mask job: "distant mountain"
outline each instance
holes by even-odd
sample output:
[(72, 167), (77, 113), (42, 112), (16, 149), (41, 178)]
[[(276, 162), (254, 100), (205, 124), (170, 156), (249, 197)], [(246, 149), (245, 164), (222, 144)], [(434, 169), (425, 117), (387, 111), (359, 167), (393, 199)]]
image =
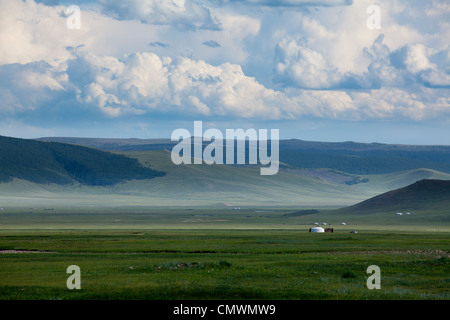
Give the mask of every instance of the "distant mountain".
[(89, 138), (67, 137), (48, 137), (36, 139), (37, 141), (65, 143), (95, 148), (106, 151), (146, 151), (157, 150), (170, 149), (177, 144), (168, 139), (146, 139), (128, 138), (130, 139), (122, 138)]
[(403, 188), (398, 189), (384, 193), (349, 207), (337, 211), (348, 213), (357, 213), (361, 214), (387, 212), (404, 212), (418, 210), (440, 210), (445, 209), (450, 213), (450, 180), (439, 180), (423, 179)]
[(100, 185), (112, 185), (127, 180), (134, 180), (149, 179), (164, 175), (164, 173), (141, 165), (137, 160), (124, 156), (82, 146), (53, 142), (43, 142), (39, 141), (6, 137), (0, 136), (0, 182), (8, 182), (15, 178), (21, 179), (41, 184), (65, 184), (78, 183), (91, 186)]
[[(126, 138), (89, 138), (67, 137), (45, 137), (36, 139), (37, 141), (54, 142), (66, 143), (91, 147), (107, 151), (148, 151), (171, 150), (179, 142), (174, 142), (169, 139), (148, 139)], [(207, 144), (206, 142), (203, 144), (204, 148)]]
[(443, 172), (450, 173), (450, 146), (421, 146), (372, 143), (339, 142), (335, 143), (323, 142), (310, 142), (298, 140), (285, 140), (280, 143), (280, 161), (286, 164), (294, 167), (311, 168), (328, 168), (354, 174), (370, 175), (371, 174), (382, 174), (415, 169), (426, 168), (436, 170)]
[[(280, 141), (280, 162), (287, 168), (325, 168), (358, 175), (367, 175), (391, 173), (401, 171), (425, 168), (450, 173), (450, 146), (422, 146), (369, 143), (341, 142), (315, 142), (292, 139)], [(85, 138), (50, 138), (38, 139), (42, 141), (50, 141), (70, 143), (98, 148), (103, 150), (120, 151), (134, 151), (171, 150), (176, 143), (166, 139), (107, 139)]]

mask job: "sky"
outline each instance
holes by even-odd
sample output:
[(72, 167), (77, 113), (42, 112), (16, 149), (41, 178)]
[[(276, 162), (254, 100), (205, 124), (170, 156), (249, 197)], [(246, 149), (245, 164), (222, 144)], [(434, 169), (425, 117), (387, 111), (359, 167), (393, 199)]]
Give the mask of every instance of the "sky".
[(168, 138), (177, 127), (193, 130), (193, 121), (203, 121), (204, 129), (279, 129), (282, 140), (293, 138), (314, 141), (343, 141), (450, 145), (450, 2), (446, 0), (316, 0), (128, 0), (77, 1), (73, 0), (0, 0), (0, 135), (27, 138), (58, 136), (73, 137)]

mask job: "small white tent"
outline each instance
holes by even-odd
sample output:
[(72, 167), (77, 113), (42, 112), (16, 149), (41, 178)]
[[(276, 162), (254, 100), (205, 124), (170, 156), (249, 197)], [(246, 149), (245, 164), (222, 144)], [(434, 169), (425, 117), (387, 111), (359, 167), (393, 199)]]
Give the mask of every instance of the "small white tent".
[(311, 228), (311, 232), (316, 233), (323, 233), (324, 231), (325, 230), (321, 227), (317, 226), (313, 228)]
[(399, 212), (395, 214), (401, 216), (403, 214)]

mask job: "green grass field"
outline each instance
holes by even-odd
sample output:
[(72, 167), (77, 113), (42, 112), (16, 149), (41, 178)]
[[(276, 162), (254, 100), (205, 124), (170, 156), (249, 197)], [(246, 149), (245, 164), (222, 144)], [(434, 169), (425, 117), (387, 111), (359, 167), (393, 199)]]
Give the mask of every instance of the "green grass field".
[[(411, 216), (395, 216), (395, 210), (365, 213), (333, 210), (425, 178), (450, 179), (448, 174), (426, 169), (359, 177), (369, 182), (350, 185), (341, 183), (346, 175), (325, 169), (283, 171), (274, 176), (260, 176), (258, 168), (239, 168), (228, 166), (175, 166), (168, 160), (169, 154), (163, 151), (125, 153), (138, 159), (143, 164), (168, 173), (165, 177), (148, 180), (130, 181), (107, 187), (40, 185), (17, 179), (9, 183), (0, 183), (0, 299), (20, 300), (90, 299), (170, 299), (283, 299), (287, 300), (308, 299), (324, 300), (405, 299), (445, 300), (450, 298), (450, 229), (449, 210), (447, 206), (413, 210)], [(381, 270), (381, 290), (369, 290), (366, 285), (367, 267), (377, 264)], [(77, 264), (81, 269), (81, 290), (68, 290), (66, 268)], [(334, 228), (335, 233), (313, 234), (308, 232), (315, 222)], [(318, 213), (304, 214), (301, 210), (317, 209)]]
[[(293, 209), (259, 208), (215, 211), (206, 207), (186, 210), (164, 208), (145, 213), (98, 212), (94, 213), (59, 213), (51, 212), (2, 214), (0, 237), (0, 299), (90, 299), (154, 299), (201, 299), (287, 299), (341, 300), (368, 299), (418, 299), (445, 300), (450, 298), (450, 240), (448, 228), (436, 229), (430, 223), (426, 229), (419, 223), (401, 224), (395, 215), (389, 223), (360, 219), (347, 220), (346, 226), (330, 222), (332, 214), (322, 213), (296, 217), (284, 216)], [(81, 290), (69, 290), (66, 286), (68, 265), (78, 265), (81, 270)], [(378, 265), (381, 270), (381, 290), (368, 290), (366, 268), (371, 265)], [(313, 234), (308, 232), (313, 220), (328, 221), (334, 229), (335, 233)], [(351, 229), (358, 229), (358, 234), (350, 234)]]
[(383, 232), (393, 231), (412, 232), (450, 232), (450, 222), (448, 218), (448, 209), (415, 211), (411, 216), (397, 216), (394, 211), (363, 214), (357, 212), (347, 213), (327, 208), (314, 207), (320, 211), (314, 214), (298, 215), (294, 214), (300, 209), (312, 209), (308, 207), (301, 208), (257, 207), (189, 207), (181, 209), (177, 207), (143, 207), (136, 206), (108, 207), (106, 203), (103, 207), (77, 207), (49, 208), (42, 207), (26, 208), (9, 208), (0, 213), (0, 231), (9, 231), (25, 232), (29, 230), (69, 230), (104, 230), (181, 229), (193, 230), (210, 229), (275, 229), (307, 231), (314, 223), (325, 224), (343, 232), (349, 232), (353, 230), (373, 230)]

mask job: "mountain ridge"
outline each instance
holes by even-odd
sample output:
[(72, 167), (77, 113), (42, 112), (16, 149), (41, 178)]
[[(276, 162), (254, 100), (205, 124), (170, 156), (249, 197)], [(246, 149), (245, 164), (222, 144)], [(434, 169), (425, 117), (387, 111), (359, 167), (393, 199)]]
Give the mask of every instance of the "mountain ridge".
[[(450, 173), (450, 146), (432, 145), (411, 145), (348, 142), (318, 142), (295, 139), (279, 140), (279, 160), (283, 166), (293, 168), (327, 168), (353, 174), (360, 174), (364, 175), (390, 173), (399, 171), (426, 168)], [(75, 143), (110, 151), (141, 151), (170, 150), (178, 143), (165, 139), (128, 139), (88, 138), (49, 138), (38, 138), (42, 141), (53, 141)], [(248, 154), (248, 146), (246, 146), (246, 154)]]

